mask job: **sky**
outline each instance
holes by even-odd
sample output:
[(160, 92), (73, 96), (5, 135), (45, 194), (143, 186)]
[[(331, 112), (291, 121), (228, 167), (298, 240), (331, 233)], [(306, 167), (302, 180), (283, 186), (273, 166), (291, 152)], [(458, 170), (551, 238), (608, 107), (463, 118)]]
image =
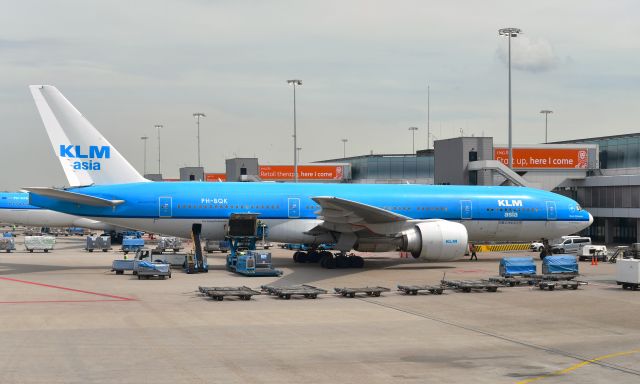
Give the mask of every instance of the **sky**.
[(507, 143), (508, 122), (507, 39), (498, 35), (498, 28), (519, 27), (523, 33), (512, 40), (513, 143), (518, 144), (544, 143), (544, 109), (554, 110), (549, 117), (549, 141), (639, 132), (640, 113), (640, 1), (446, 1), (414, 0), (318, 1), (112, 0), (0, 1), (0, 168), (0, 191), (32, 186), (62, 186), (66, 183), (28, 89), (29, 84), (54, 84), (142, 174), (144, 163), (142, 136), (147, 136), (147, 173), (157, 173), (158, 146), (155, 125), (161, 123), (161, 165), (164, 177), (178, 177), (178, 167), (197, 165), (196, 111), (207, 114), (201, 121), (202, 164), (207, 172), (224, 172), (224, 159), (236, 157), (258, 157), (261, 164), (293, 164), (293, 90), (287, 79), (300, 79), (304, 82), (296, 91), (298, 145), (302, 163), (341, 157), (345, 138), (347, 156), (412, 152), (412, 126), (419, 127), (415, 134), (416, 150), (427, 147), (427, 90), (429, 86), (431, 140), (461, 136), (493, 136), (495, 144)]

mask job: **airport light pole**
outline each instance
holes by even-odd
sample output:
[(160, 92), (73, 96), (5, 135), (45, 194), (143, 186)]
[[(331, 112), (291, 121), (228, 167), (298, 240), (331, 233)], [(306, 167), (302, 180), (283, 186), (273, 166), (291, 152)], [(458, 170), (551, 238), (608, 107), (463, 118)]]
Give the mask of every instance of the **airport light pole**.
[(287, 83), (293, 85), (293, 118), (294, 132), (293, 136), (294, 142), (294, 182), (298, 182), (298, 157), (297, 136), (296, 105), (296, 86), (302, 86), (302, 81), (298, 79), (293, 79), (291, 80), (287, 80)]
[(416, 127), (409, 127), (408, 130), (412, 131), (412, 153), (415, 154), (415, 132), (419, 129)]
[(162, 127), (163, 129), (163, 125), (159, 124), (158, 124), (154, 126), (157, 130), (158, 146), (158, 174), (161, 175), (161, 152), (160, 131)]
[(193, 113), (193, 115), (196, 119), (197, 125), (197, 141), (198, 149), (197, 147), (198, 161), (198, 167), (201, 167), (200, 145), (200, 119), (201, 117), (205, 117), (207, 116), (203, 113), (197, 112), (198, 113)]
[(554, 112), (551, 110), (541, 110), (540, 113), (545, 114), (545, 144), (548, 143), (548, 115)]
[(512, 116), (511, 93), (511, 38), (517, 37), (522, 31), (518, 28), (503, 28), (498, 31), (500, 36), (507, 36), (508, 40), (508, 120), (508, 167), (512, 169)]
[(346, 158), (346, 144), (348, 141), (348, 139), (341, 139), (341, 140), (343, 143), (343, 158)]
[(147, 154), (147, 141), (149, 137), (145, 136), (144, 136), (139, 139), (143, 140), (144, 145), (143, 146), (144, 149), (143, 152), (144, 157), (143, 162), (143, 176), (146, 175)]

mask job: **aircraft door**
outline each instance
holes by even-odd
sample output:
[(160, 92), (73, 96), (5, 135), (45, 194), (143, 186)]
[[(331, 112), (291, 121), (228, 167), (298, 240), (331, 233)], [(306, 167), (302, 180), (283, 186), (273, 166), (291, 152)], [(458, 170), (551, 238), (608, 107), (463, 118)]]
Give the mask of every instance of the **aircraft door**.
[(167, 217), (172, 217), (172, 197), (159, 197), (159, 216), (160, 218)]
[(288, 217), (291, 218), (299, 218), (300, 216), (300, 198), (288, 198)]
[(557, 218), (556, 203), (553, 201), (546, 201), (547, 216), (547, 220), (556, 220)]
[(462, 200), (460, 201), (461, 207), (461, 219), (466, 220), (472, 219), (472, 201), (470, 200)]

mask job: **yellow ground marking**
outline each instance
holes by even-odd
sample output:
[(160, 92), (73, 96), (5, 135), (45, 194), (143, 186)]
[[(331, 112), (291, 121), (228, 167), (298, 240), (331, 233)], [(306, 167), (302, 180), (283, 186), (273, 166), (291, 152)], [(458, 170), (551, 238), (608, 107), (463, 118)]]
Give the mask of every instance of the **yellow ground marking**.
[(554, 372), (550, 374), (540, 376), (532, 378), (517, 382), (516, 384), (525, 384), (530, 383), (550, 377), (554, 377), (569, 373), (583, 367), (598, 361), (636, 353), (640, 353), (640, 349), (636, 349), (634, 350), (626, 351), (609, 354), (594, 358), (571, 366), (565, 369)]

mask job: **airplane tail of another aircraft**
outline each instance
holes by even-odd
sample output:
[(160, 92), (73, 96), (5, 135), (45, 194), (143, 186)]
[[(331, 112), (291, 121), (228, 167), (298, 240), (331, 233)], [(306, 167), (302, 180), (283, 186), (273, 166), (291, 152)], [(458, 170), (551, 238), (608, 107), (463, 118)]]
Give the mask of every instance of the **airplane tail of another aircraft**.
[(70, 186), (81, 186), (143, 182), (147, 181), (111, 144), (55, 87), (48, 85), (31, 85), (30, 89), (55, 153), (62, 166)]

